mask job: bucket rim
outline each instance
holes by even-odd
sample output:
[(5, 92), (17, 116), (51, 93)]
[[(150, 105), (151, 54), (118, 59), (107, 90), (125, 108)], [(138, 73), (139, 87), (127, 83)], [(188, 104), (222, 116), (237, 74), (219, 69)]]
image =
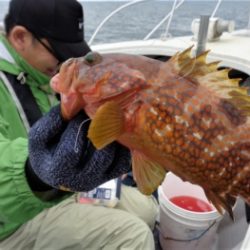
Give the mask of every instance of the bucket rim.
[(173, 213), (177, 215), (186, 219), (191, 219), (197, 221), (201, 221), (216, 220), (223, 216), (223, 215), (218, 212), (214, 207), (213, 211), (205, 212), (196, 212), (184, 209), (178, 206), (171, 202), (164, 192), (162, 186), (159, 186), (158, 188), (159, 200), (160, 205), (162, 205)]

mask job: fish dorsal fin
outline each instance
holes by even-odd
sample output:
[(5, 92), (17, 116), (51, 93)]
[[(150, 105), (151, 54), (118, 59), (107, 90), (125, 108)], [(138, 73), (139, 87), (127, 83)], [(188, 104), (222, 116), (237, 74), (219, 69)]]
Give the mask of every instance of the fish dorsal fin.
[(194, 83), (198, 85), (202, 85), (215, 92), (218, 96), (218, 97), (226, 99), (246, 114), (250, 116), (249, 106), (250, 108), (250, 97), (248, 94), (248, 88), (239, 86), (239, 81), (242, 79), (230, 79), (228, 75), (230, 69), (226, 68), (227, 69), (218, 70), (218, 65), (221, 61), (217, 61), (206, 63), (206, 59), (209, 51), (205, 51), (195, 58), (190, 56), (192, 48), (191, 47), (180, 53), (176, 53), (169, 61), (171, 68), (174, 68), (177, 74), (192, 81)]
[(248, 90), (249, 89), (241, 87), (243, 88), (236, 88), (236, 89), (229, 92), (230, 99), (229, 99), (231, 103), (244, 112), (245, 115), (250, 116), (250, 97), (248, 94)]
[(179, 72), (180, 68), (184, 66), (186, 63), (186, 62), (190, 61), (191, 57), (190, 56), (193, 45), (182, 52), (181, 53), (179, 52), (175, 53), (169, 60), (162, 64), (162, 68), (161, 66), (158, 75), (156, 79), (153, 79), (153, 84), (156, 84), (156, 82), (164, 83), (164, 80), (169, 78), (173, 73), (173, 76), (176, 76), (176, 72)]
[(206, 60), (207, 55), (209, 51), (205, 51), (205, 52), (196, 57), (190, 58), (181, 68), (180, 66), (179, 74), (182, 76), (190, 76), (194, 78), (196, 78), (197, 75), (203, 75), (208, 73), (211, 72), (209, 67), (207, 67)]
[(193, 45), (191, 46), (182, 52), (180, 53), (178, 53), (177, 58), (177, 60), (179, 68), (183, 67), (183, 66), (187, 64), (185, 63), (191, 59), (191, 52), (193, 48)]
[(229, 95), (229, 92), (236, 89), (237, 90), (241, 93), (245, 93), (246, 88), (239, 87), (239, 83), (240, 79), (230, 79), (228, 76), (229, 69), (224, 69), (222, 70), (216, 70), (212, 72), (202, 76), (198, 76), (197, 79), (197, 80), (200, 84), (205, 86), (212, 90), (216, 91), (217, 92), (224, 92), (224, 96), (226, 91), (228, 94), (226, 95)]
[(193, 78), (195, 78), (199, 76), (204, 75), (213, 71), (216, 70), (219, 63), (219, 61), (214, 62), (210, 63), (206, 63), (206, 59), (209, 52), (209, 50), (205, 51), (198, 56), (194, 57), (191, 56), (191, 51), (192, 53), (193, 45), (182, 52), (181, 53), (177, 53), (169, 60), (168, 64), (172, 64), (172, 67), (176, 70), (179, 75), (185, 77), (189, 76)]
[(220, 62), (218, 61), (210, 63), (206, 63), (206, 58), (209, 52), (209, 50), (206, 51), (202, 53), (198, 56), (194, 57), (191, 56), (191, 51), (192, 53), (193, 45), (182, 52), (180, 54), (179, 52), (174, 55), (166, 64), (169, 66), (170, 63), (172, 69), (173, 67), (177, 73), (182, 77), (187, 77), (191, 78), (196, 82), (197, 77), (203, 76), (218, 69), (217, 68), (217, 67)]
[(120, 107), (117, 103), (113, 101), (109, 101), (99, 107), (95, 115), (90, 124), (90, 126), (88, 132), (88, 137), (96, 148), (100, 149), (104, 147), (114, 141), (121, 135), (123, 131), (124, 121), (123, 113)]
[(160, 165), (148, 159), (145, 155), (138, 151), (134, 150), (132, 152), (132, 159), (133, 175), (137, 184), (138, 189), (143, 193), (143, 194), (148, 195), (152, 194), (162, 182), (164, 179), (166, 174), (166, 170)]
[(248, 94), (248, 88), (246, 87), (240, 87), (238, 82), (242, 79), (237, 78), (231, 79), (228, 77), (228, 73), (231, 69), (224, 69), (222, 70), (217, 70), (210, 73), (206, 75), (198, 77), (197, 79), (198, 83), (207, 87), (217, 93), (218, 96), (226, 99), (234, 105), (240, 110), (244, 111), (245, 114), (250, 114), (250, 109), (249, 111), (250, 103), (250, 97)]
[(186, 64), (186, 62), (190, 60), (191, 58), (190, 56), (192, 48), (194, 47), (192, 46), (188, 48), (182, 52), (178, 52), (176, 53), (165, 63), (168, 68), (169, 63), (170, 64), (177, 70), (178, 70)]

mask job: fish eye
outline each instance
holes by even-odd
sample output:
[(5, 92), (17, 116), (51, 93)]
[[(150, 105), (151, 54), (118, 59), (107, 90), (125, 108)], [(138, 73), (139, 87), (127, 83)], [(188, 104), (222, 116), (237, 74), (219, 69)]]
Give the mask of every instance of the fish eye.
[(84, 58), (85, 62), (89, 65), (91, 65), (91, 66), (101, 62), (102, 61), (102, 57), (99, 53), (95, 52), (89, 52)]

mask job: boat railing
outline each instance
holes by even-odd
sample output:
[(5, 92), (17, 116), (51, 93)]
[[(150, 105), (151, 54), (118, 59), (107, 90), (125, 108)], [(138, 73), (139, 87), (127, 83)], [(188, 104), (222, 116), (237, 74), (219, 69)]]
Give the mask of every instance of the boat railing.
[(179, 3), (178, 0), (175, 0), (173, 4), (172, 10), (153, 28), (144, 38), (143, 40), (148, 40), (161, 26), (161, 25), (169, 19), (166, 29), (165, 34), (163, 34), (162, 38), (167, 38), (169, 34), (169, 32), (170, 24), (171, 24), (174, 13), (174, 11), (180, 7), (184, 2), (186, 0), (181, 0)]
[[(173, 3), (171, 10), (166, 14), (162, 20), (158, 22), (156, 26), (143, 38), (143, 40), (147, 40), (151, 38), (154, 33), (167, 21), (165, 31), (162, 35), (161, 37), (162, 39), (166, 39), (172, 35), (169, 33), (170, 26), (172, 22), (174, 14), (174, 12), (186, 1), (184, 0), (174, 0)], [(103, 19), (97, 27), (93, 33), (93, 34), (89, 40), (88, 42), (90, 46), (91, 45), (92, 45), (94, 40), (102, 28), (107, 22), (109, 20), (115, 15), (121, 11), (131, 6), (145, 2), (152, 1), (156, 1), (154, 0), (135, 0), (128, 2), (120, 6), (114, 10)], [(215, 17), (216, 13), (219, 8), (221, 4), (222, 0), (218, 0), (214, 9), (210, 17), (212, 18)], [(250, 26), (250, 18), (249, 20), (249, 28)]]
[(216, 16), (215, 15), (221, 4), (222, 0), (218, 0), (218, 1), (210, 17), (212, 18)]
[(116, 14), (123, 10), (124, 9), (128, 7), (139, 3), (149, 1), (153, 1), (151, 0), (136, 0), (129, 2), (123, 5), (122, 5), (113, 11), (103, 19), (96, 29), (88, 42), (89, 45), (92, 45), (93, 42), (98, 33), (107, 21), (111, 18)]

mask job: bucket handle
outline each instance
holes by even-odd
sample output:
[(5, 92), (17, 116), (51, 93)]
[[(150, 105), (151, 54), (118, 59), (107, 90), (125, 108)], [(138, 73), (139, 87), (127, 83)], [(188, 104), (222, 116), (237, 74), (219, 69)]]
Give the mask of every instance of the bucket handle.
[(156, 226), (162, 236), (165, 240), (170, 240), (182, 242), (188, 242), (200, 239), (203, 235), (209, 231), (216, 223), (217, 221), (215, 220), (209, 227), (198, 236), (192, 239), (178, 239), (164, 236), (164, 235), (161, 231), (160, 226), (159, 228), (159, 224), (157, 225)]

